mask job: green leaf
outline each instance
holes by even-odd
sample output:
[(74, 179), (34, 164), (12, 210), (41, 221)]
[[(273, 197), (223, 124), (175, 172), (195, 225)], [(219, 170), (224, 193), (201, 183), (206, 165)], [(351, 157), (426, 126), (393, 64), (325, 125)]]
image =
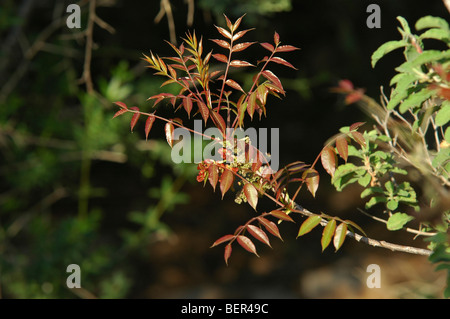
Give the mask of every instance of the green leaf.
[(414, 219), (414, 217), (404, 213), (396, 213), (392, 215), (388, 218), (387, 225), (387, 229), (393, 231), (401, 229), (405, 224)]
[(391, 211), (395, 211), (398, 207), (398, 201), (394, 200), (389, 200), (386, 205), (387, 208)]
[(322, 235), (321, 241), (322, 251), (323, 251), (327, 248), (330, 243), (336, 228), (336, 220), (332, 219), (331, 219), (324, 228)]
[(437, 50), (429, 50), (425, 51), (416, 58), (412, 60), (405, 62), (395, 69), (399, 72), (415, 73), (413, 69), (418, 67), (424, 64), (441, 60), (446, 60), (450, 58), (450, 50), (443, 51)]
[(302, 224), (300, 228), (298, 233), (297, 238), (309, 232), (319, 224), (322, 219), (321, 216), (320, 216), (314, 215), (316, 216), (311, 216), (306, 219)]
[(389, 109), (394, 109), (397, 104), (402, 100), (407, 97), (408, 93), (407, 91), (409, 87), (411, 87), (416, 80), (417, 78), (415, 74), (402, 73), (405, 75), (399, 79), (398, 80), (397, 84), (395, 89), (391, 95), (390, 99), (387, 105), (388, 110)]
[(411, 34), (410, 28), (408, 23), (405, 18), (401, 17), (403, 16), (398, 16), (397, 19), (400, 23), (403, 29), (407, 34)]
[(392, 181), (389, 181), (385, 183), (385, 187), (387, 191), (390, 194), (388, 195), (393, 195), (394, 193), (395, 187)]
[(365, 205), (366, 210), (367, 209), (379, 203), (386, 203), (387, 201), (388, 200), (384, 197), (378, 196), (374, 196), (376, 197), (372, 197)]
[(363, 176), (358, 179), (358, 183), (362, 186), (364, 187), (368, 186), (372, 178), (370, 174), (367, 171)]
[(382, 188), (380, 187), (371, 187), (366, 189), (360, 194), (361, 198), (364, 198), (370, 195), (372, 195), (378, 193), (382, 194), (384, 192)]
[(433, 39), (442, 41), (448, 43), (450, 40), (450, 34), (448, 30), (436, 29), (430, 29), (420, 35), (419, 39)]
[(371, 61), (372, 67), (374, 68), (377, 62), (385, 55), (390, 52), (402, 47), (404, 47), (408, 44), (405, 41), (401, 40), (399, 41), (391, 41), (387, 42), (382, 45), (372, 54)]
[(416, 30), (420, 30), (428, 28), (437, 28), (442, 29), (449, 30), (449, 26), (446, 20), (443, 19), (439, 17), (427, 16), (421, 18), (416, 22), (415, 26)]
[(448, 127), (445, 132), (444, 137), (447, 142), (450, 143), (450, 127)]
[(442, 105), (441, 109), (437, 112), (435, 122), (436, 120), (436, 125), (440, 126), (444, 126), (446, 124), (450, 121), (450, 101), (446, 101), (442, 103)]
[(343, 165), (341, 165), (337, 168), (333, 177), (332, 178), (332, 183), (338, 191), (342, 190), (345, 186), (356, 181), (357, 181), (358, 177), (355, 177), (355, 172), (360, 169), (360, 168), (351, 163), (347, 163)]
[(345, 223), (341, 223), (338, 227), (337, 225), (334, 236), (333, 243), (335, 247), (336, 251), (341, 247), (346, 237), (347, 229), (347, 224)]
[(431, 97), (434, 93), (433, 91), (428, 89), (429, 88), (424, 88), (418, 92), (411, 94), (400, 104), (399, 111), (402, 113), (404, 113), (411, 108), (416, 106), (420, 106), (423, 102)]

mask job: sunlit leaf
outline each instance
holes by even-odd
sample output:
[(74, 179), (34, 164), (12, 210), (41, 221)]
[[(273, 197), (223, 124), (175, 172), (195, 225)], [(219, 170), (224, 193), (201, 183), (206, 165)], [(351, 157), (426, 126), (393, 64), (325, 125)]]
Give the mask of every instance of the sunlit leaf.
[(257, 217), (258, 221), (263, 225), (268, 232), (277, 237), (283, 240), (281, 236), (278, 228), (275, 223), (265, 218), (260, 216), (261, 217)]
[(323, 251), (327, 248), (331, 241), (331, 240), (333, 237), (336, 227), (336, 221), (337, 220), (331, 219), (324, 228), (322, 235), (321, 241), (322, 251)]
[(256, 210), (256, 208), (258, 201), (258, 192), (254, 185), (250, 183), (246, 183), (243, 188), (243, 190), (249, 204)]
[(233, 46), (232, 51), (234, 52), (238, 52), (242, 51), (246, 49), (255, 43), (256, 42), (242, 42), (244, 43), (239, 43)]
[(229, 49), (230, 49), (230, 45), (229, 42), (225, 41), (226, 40), (215, 39), (211, 39), (211, 41), (215, 42), (215, 43), (224, 48)]
[(335, 233), (333, 241), (334, 246), (336, 250), (337, 251), (342, 245), (346, 237), (347, 229), (347, 224), (345, 223), (341, 223), (340, 225), (336, 227)]
[(366, 142), (364, 136), (360, 132), (356, 131), (352, 131), (351, 133), (350, 131), (351, 136), (355, 139), (357, 143), (364, 147), (365, 145), (366, 147)]
[(284, 65), (285, 66), (289, 67), (295, 70), (297, 70), (297, 68), (296, 68), (291, 64), (285, 60), (281, 58), (277, 57), (274, 57), (269, 61)]
[(260, 228), (256, 226), (252, 225), (248, 225), (247, 228), (248, 231), (253, 237), (262, 242), (270, 247), (271, 247), (271, 245), (268, 237), (266, 233)]
[(225, 242), (227, 242), (231, 240), (236, 236), (229, 234), (228, 235), (224, 235), (224, 236), (216, 240), (210, 247), (211, 248), (212, 248), (221, 244)]
[(317, 216), (311, 216), (306, 219), (302, 224), (299, 229), (299, 231), (297, 237), (297, 238), (304, 235), (309, 232), (313, 229), (319, 224), (322, 219), (321, 217), (316, 215)]
[(228, 62), (228, 59), (225, 55), (221, 54), (213, 54), (212, 56), (217, 60), (221, 62), (226, 63)]
[(219, 170), (217, 166), (212, 164), (208, 168), (208, 179), (210, 183), (214, 190), (215, 190), (219, 177)]
[(340, 156), (347, 162), (348, 156), (348, 143), (345, 137), (346, 136), (340, 135), (336, 138), (336, 147)]
[(124, 109), (127, 109), (127, 107), (125, 103), (118, 101), (113, 103)]
[(218, 26), (215, 26), (217, 30), (218, 30), (221, 35), (229, 39), (232, 39), (232, 36), (230, 32), (223, 28)]
[(234, 179), (234, 175), (230, 170), (226, 169), (225, 169), (221, 176), (220, 181), (220, 187), (222, 195), (222, 199), (223, 198), (225, 194), (229, 189), (233, 183)]
[(229, 86), (244, 93), (245, 93), (245, 92), (239, 84), (235, 81), (231, 79), (227, 79), (225, 83)]
[(280, 42), (280, 38), (278, 33), (276, 32), (274, 32), (274, 41), (275, 45), (278, 45)]
[(238, 60), (233, 60), (230, 62), (230, 66), (237, 67), (250, 67), (250, 66), (252, 67), (255, 66), (250, 63), (246, 61)]
[(264, 70), (261, 74), (262, 75), (267, 79), (273, 83), (282, 93), (284, 93), (284, 89), (280, 80), (279, 79), (272, 71), (268, 70)]
[(271, 52), (273, 52), (275, 49), (273, 45), (269, 43), (260, 43), (261, 46)]
[(247, 237), (242, 235), (238, 235), (236, 240), (243, 248), (259, 257), (256, 251), (256, 249), (254, 243)]
[(165, 126), (165, 133), (166, 139), (168, 143), (171, 147), (173, 146), (174, 132), (174, 126), (171, 122), (167, 122)]
[(336, 154), (333, 147), (329, 146), (325, 146), (321, 153), (321, 161), (322, 165), (329, 175), (333, 176), (334, 175), (336, 168)]
[(289, 52), (297, 50), (299, 50), (301, 49), (291, 45), (283, 45), (278, 47), (277, 48), (277, 52)]
[(393, 231), (397, 230), (402, 229), (405, 224), (414, 219), (414, 217), (404, 213), (394, 213), (394, 214), (390, 216), (387, 222), (387, 229)]
[(271, 215), (281, 220), (293, 222), (295, 223), (293, 219), (287, 214), (284, 212), (280, 210), (274, 210), (270, 212)]
[(320, 179), (318, 172), (314, 169), (311, 168), (306, 170), (303, 174), (302, 178), (306, 181), (307, 187), (311, 194), (315, 197), (316, 192), (318, 188)]

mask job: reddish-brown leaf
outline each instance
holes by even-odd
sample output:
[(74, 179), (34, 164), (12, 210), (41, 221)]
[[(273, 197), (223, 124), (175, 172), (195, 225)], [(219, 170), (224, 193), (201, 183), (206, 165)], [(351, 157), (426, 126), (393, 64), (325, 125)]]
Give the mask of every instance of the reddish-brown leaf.
[[(140, 113), (134, 113), (131, 119), (130, 124), (131, 131), (133, 131), (134, 128), (140, 116)], [(131, 110), (139, 111), (139, 108), (137, 107), (130, 107)]]
[(124, 109), (127, 109), (127, 107), (125, 103), (118, 101), (113, 103)]
[(226, 20), (227, 26), (231, 31), (233, 27), (233, 25), (231, 21), (230, 21), (228, 17), (224, 14), (223, 14)]
[(239, 26), (242, 20), (245, 15), (245, 14), (243, 15), (237, 19), (233, 25), (232, 25), (230, 29), (233, 33), (236, 29), (238, 29)]
[(189, 119), (192, 108), (193, 105), (192, 100), (189, 95), (185, 98), (183, 98), (183, 106), (188, 115)]
[(362, 146), (365, 146), (366, 144), (366, 142), (364, 136), (360, 132), (356, 131), (349, 132), (356, 141), (358, 143)]
[(327, 172), (329, 174), (333, 177), (336, 169), (336, 154), (333, 147), (329, 146), (325, 146), (321, 153), (321, 161), (322, 165)]
[(239, 43), (233, 46), (232, 51), (234, 52), (238, 52), (242, 51), (246, 49), (255, 43), (256, 42), (242, 42), (244, 43)]
[(348, 157), (348, 143), (345, 136), (343, 135), (339, 135), (336, 139), (336, 147), (340, 156), (346, 161), (347, 161)]
[(320, 179), (318, 172), (314, 169), (310, 168), (304, 172), (302, 178), (306, 181), (307, 187), (311, 194), (315, 197), (316, 192), (318, 188)]
[(123, 108), (121, 109), (114, 114), (113, 118), (115, 118), (129, 111), (128, 110), (127, 108)]
[(199, 111), (203, 118), (206, 125), (206, 123), (209, 117), (209, 110), (205, 103), (198, 101), (197, 103)]
[(221, 62), (226, 63), (228, 62), (228, 59), (225, 55), (221, 54), (213, 54), (212, 56), (217, 60)]
[(149, 115), (147, 119), (145, 125), (145, 129), (146, 141), (148, 138), (148, 136), (153, 124), (155, 120), (155, 116), (153, 115)]
[(234, 179), (234, 175), (233, 172), (227, 169), (225, 169), (221, 176), (220, 181), (220, 187), (222, 195), (222, 199), (223, 198), (225, 194), (229, 189), (233, 183)]
[(254, 238), (271, 247), (271, 245), (268, 237), (266, 233), (260, 228), (256, 226), (252, 225), (248, 225), (247, 228), (247, 229), (249, 232)]
[(276, 46), (279, 45), (280, 41), (280, 38), (278, 33), (276, 32), (274, 32), (274, 42)]
[(251, 65), (251, 67), (255, 66), (250, 63), (246, 61), (238, 60), (234, 60), (230, 62), (230, 66), (237, 67), (250, 67)]
[(272, 71), (268, 70), (264, 70), (261, 74), (262, 75), (267, 79), (272, 82), (273, 85), (282, 92), (284, 92), (284, 89), (280, 80), (279, 79)]
[(216, 126), (218, 128), (219, 128), (222, 133), (225, 134), (226, 130), (226, 125), (224, 120), (222, 116), (217, 112), (213, 110), (210, 111), (211, 118)]
[(359, 89), (357, 90), (352, 92), (348, 94), (347, 95), (345, 98), (345, 103), (347, 104), (351, 104), (356, 102), (360, 100), (364, 95), (364, 91), (363, 91)]
[(278, 228), (275, 223), (263, 217), (257, 217), (258, 221), (263, 225), (268, 232), (277, 237), (283, 240), (281, 236)]
[(250, 183), (248, 183), (244, 185), (243, 190), (249, 204), (256, 210), (256, 208), (258, 201), (258, 192), (254, 185)]
[(364, 122), (358, 122), (354, 123), (351, 125), (349, 130), (352, 131), (354, 131), (358, 129), (363, 125), (366, 123)]
[(256, 251), (255, 245), (254, 244), (251, 240), (251, 239), (245, 236), (241, 235), (239, 235), (236, 240), (243, 248), (259, 257)]
[(218, 181), (219, 174), (219, 170), (217, 166), (213, 164), (209, 166), (208, 171), (208, 179), (210, 183), (214, 190), (215, 192), (216, 185)]
[(232, 36), (230, 32), (223, 28), (218, 26), (215, 26), (221, 35), (231, 40), (232, 38)]
[(278, 47), (277, 48), (277, 52), (290, 52), (295, 50), (299, 50), (301, 49), (291, 45), (283, 45)]
[(242, 37), (243, 36), (249, 31), (253, 30), (253, 27), (252, 29), (248, 29), (237, 32), (235, 35), (234, 34), (232, 40), (235, 41)]
[(275, 49), (273, 45), (269, 43), (260, 43), (261, 46), (271, 52), (273, 52)]
[(251, 118), (252, 120), (256, 107), (256, 96), (257, 98), (256, 92), (253, 92), (250, 96), (248, 100), (247, 107), (247, 111)]
[(270, 212), (271, 215), (279, 219), (286, 221), (295, 222), (289, 215), (284, 212), (280, 210), (274, 210)]
[(165, 126), (165, 133), (166, 139), (168, 143), (170, 146), (171, 147), (173, 146), (174, 130), (174, 126), (171, 122), (167, 122)]
[(297, 70), (297, 68), (296, 68), (291, 64), (285, 60), (281, 58), (277, 57), (274, 57), (269, 60), (272, 62), (274, 62), (291, 68)]
[(224, 48), (229, 49), (230, 49), (230, 45), (229, 42), (228, 42), (224, 40), (216, 39), (212, 39), (210, 40), (214, 42), (218, 45)]
[(353, 91), (354, 87), (353, 83), (350, 80), (346, 79), (342, 79), (344, 80), (340, 80), (338, 84), (339, 88), (343, 90), (344, 91), (349, 92)]
[(228, 265), (228, 260), (230, 256), (232, 251), (232, 247), (231, 244), (227, 244), (225, 247), (224, 254), (224, 258), (227, 265)]
[(225, 83), (229, 86), (244, 93), (246, 92), (242, 89), (242, 88), (238, 83), (231, 79), (227, 79)]
[(235, 236), (230, 234), (226, 235), (224, 235), (224, 236), (216, 240), (210, 247), (211, 248), (212, 248), (221, 244), (228, 241), (232, 240)]

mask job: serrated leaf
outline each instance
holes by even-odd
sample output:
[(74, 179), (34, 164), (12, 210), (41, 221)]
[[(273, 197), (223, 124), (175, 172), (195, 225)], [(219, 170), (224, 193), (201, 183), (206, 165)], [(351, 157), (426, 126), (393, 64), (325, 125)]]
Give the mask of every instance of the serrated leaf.
[(174, 126), (171, 122), (167, 122), (165, 126), (165, 136), (167, 141), (171, 148), (172, 146), (173, 148), (174, 130)]
[(298, 236), (297, 234), (297, 238), (306, 234), (307, 233), (308, 233), (318, 225), (322, 219), (321, 217), (316, 215), (317, 216), (311, 216), (306, 219), (302, 224), (299, 229)]
[(302, 178), (306, 181), (307, 187), (310, 193), (315, 197), (315, 195), (319, 185), (320, 177), (318, 173), (315, 169), (310, 168), (306, 170), (303, 174)]
[(436, 121), (436, 125), (441, 126), (443, 126), (447, 124), (450, 120), (450, 102), (448, 101), (444, 101), (446, 102), (443, 102), (441, 109), (437, 112), (435, 120)]
[(336, 169), (336, 154), (333, 147), (329, 146), (325, 146), (321, 153), (321, 161), (322, 165), (329, 175), (333, 177)]
[(224, 252), (224, 259), (227, 265), (228, 265), (228, 260), (231, 255), (232, 251), (232, 247), (231, 244), (227, 244), (225, 247)]
[(248, 225), (247, 228), (248, 231), (254, 238), (271, 247), (271, 245), (268, 237), (266, 233), (260, 228), (256, 226), (252, 225)]
[(275, 223), (263, 217), (257, 217), (258, 221), (263, 225), (268, 232), (282, 240), (283, 240), (281, 236), (278, 228)]
[(258, 192), (254, 185), (250, 183), (246, 183), (243, 188), (243, 190), (248, 202), (253, 208), (255, 211), (258, 201)]
[(407, 45), (406, 41), (401, 40), (399, 41), (390, 41), (383, 44), (377, 49), (375, 51), (372, 55), (371, 58), (371, 62), (372, 68), (374, 68), (377, 62), (385, 55), (390, 52), (395, 50), (406, 46)]
[(225, 235), (215, 241), (210, 247), (211, 248), (212, 248), (228, 241), (232, 240), (235, 236), (230, 234), (226, 235)]
[(323, 251), (327, 248), (331, 241), (331, 240), (333, 237), (336, 227), (336, 221), (337, 220), (331, 219), (324, 228), (322, 235), (321, 241), (322, 251)]
[(396, 213), (392, 215), (388, 218), (387, 225), (387, 229), (393, 231), (401, 229), (405, 224), (414, 219), (414, 217), (404, 213)]
[(145, 131), (146, 141), (148, 138), (148, 134), (149, 136), (150, 131), (155, 120), (155, 116), (151, 115), (147, 118), (145, 125)]
[(271, 215), (281, 220), (293, 222), (295, 223), (293, 219), (287, 214), (284, 212), (280, 210), (274, 210), (270, 212)]
[(259, 257), (256, 250), (254, 243), (251, 240), (251, 239), (245, 236), (241, 235), (238, 235), (236, 239), (237, 241), (243, 248)]
[(339, 154), (344, 160), (346, 162), (347, 162), (348, 156), (348, 143), (345, 137), (346, 136), (340, 135), (336, 138), (335, 144), (336, 142), (336, 147)]
[(220, 181), (220, 187), (222, 195), (222, 199), (233, 183), (234, 179), (234, 175), (230, 170), (226, 169), (225, 169), (221, 176)]
[(335, 234), (334, 233), (333, 243), (336, 250), (336, 251), (339, 250), (345, 240), (347, 231), (347, 224), (345, 223), (341, 223), (340, 225), (336, 227)]

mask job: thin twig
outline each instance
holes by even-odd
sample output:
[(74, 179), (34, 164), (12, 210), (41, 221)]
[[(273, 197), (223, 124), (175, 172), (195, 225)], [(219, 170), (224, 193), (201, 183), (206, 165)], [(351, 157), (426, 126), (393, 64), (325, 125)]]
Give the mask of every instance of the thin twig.
[(96, 18), (95, 7), (96, 9), (96, 0), (91, 0), (89, 7), (89, 16), (88, 23), (86, 31), (86, 37), (85, 58), (83, 72), (81, 79), (81, 83), (86, 83), (86, 89), (88, 94), (94, 94), (94, 88), (92, 80), (90, 68), (91, 64), (92, 57), (93, 37), (93, 30)]

